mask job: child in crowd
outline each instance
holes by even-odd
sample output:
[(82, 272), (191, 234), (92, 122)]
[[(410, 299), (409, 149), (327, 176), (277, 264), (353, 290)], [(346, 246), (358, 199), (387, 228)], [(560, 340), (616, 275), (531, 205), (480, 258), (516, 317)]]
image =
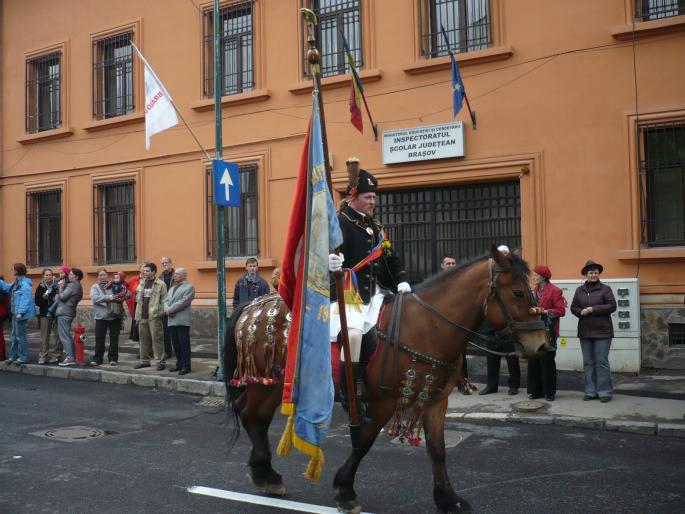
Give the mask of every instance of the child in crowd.
[[(71, 270), (71, 267), (64, 265), (59, 268), (59, 278), (57, 284), (58, 291), (62, 289), (68, 281), (67, 277)], [(60, 302), (54, 301), (50, 306), (48, 310), (48, 317), (56, 318), (55, 314), (59, 303)]]
[(124, 301), (129, 297), (129, 288), (126, 279), (126, 274), (123, 272), (114, 273), (113, 280), (105, 286), (105, 290), (111, 294), (111, 298), (110, 309), (113, 313), (121, 318), (125, 318), (125, 309), (123, 305)]

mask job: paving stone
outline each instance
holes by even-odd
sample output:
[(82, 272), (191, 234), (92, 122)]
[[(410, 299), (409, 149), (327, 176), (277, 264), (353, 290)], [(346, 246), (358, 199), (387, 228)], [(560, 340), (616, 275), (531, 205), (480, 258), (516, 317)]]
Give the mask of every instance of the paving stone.
[(95, 382), (99, 382), (101, 379), (101, 371), (92, 369), (72, 368), (70, 378), (74, 379), (91, 381)]
[(652, 435), (656, 433), (656, 423), (652, 422), (631, 421), (621, 420), (607, 420), (605, 423), (605, 427), (607, 431), (617, 431), (621, 432), (645, 434)]
[(559, 416), (554, 418), (554, 424), (571, 427), (579, 428), (598, 429), (602, 429), (604, 426), (604, 420), (600, 419), (590, 418), (585, 418), (570, 416)]
[(181, 392), (205, 396), (210, 394), (210, 387), (211, 383), (206, 381), (195, 380), (189, 379), (182, 379), (177, 381), (176, 388), (177, 392)]
[(210, 391), (211, 396), (224, 397), (226, 396), (226, 387), (224, 382), (212, 382), (211, 384)]
[(445, 416), (445, 418), (452, 419), (463, 419), (465, 415), (465, 413), (461, 412), (447, 412)]
[(101, 380), (103, 383), (120, 384), (126, 385), (131, 383), (131, 377), (129, 374), (116, 372), (103, 372), (101, 376)]
[(157, 377), (154, 375), (132, 374), (131, 377), (131, 384), (144, 387), (156, 387)]
[(67, 367), (47, 367), (46, 370), (46, 376), (50, 377), (61, 378), (69, 378), (71, 369)]
[(23, 366), (12, 364), (11, 365), (7, 365), (4, 369), (4, 371), (5, 371), (17, 373), (23, 372), (22, 371)]
[(25, 374), (37, 376), (45, 376), (46, 372), (46, 368), (42, 365), (27, 365), (29, 366), (24, 366), (23, 373)]
[(171, 377), (157, 377), (157, 386), (160, 390), (169, 391), (176, 391), (176, 384), (178, 381), (178, 379)]
[(657, 428), (657, 435), (661, 436), (685, 438), (685, 424), (667, 423), (658, 423)]

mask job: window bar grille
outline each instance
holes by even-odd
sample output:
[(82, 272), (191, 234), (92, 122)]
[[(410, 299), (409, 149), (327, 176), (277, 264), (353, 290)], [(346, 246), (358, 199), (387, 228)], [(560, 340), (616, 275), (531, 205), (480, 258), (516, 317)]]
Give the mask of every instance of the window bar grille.
[(640, 211), (641, 243), (650, 247), (663, 246), (685, 246), (685, 119), (667, 122), (650, 124), (640, 126), (640, 159), (639, 163), (640, 183)]
[[(309, 7), (317, 14), (318, 22), (316, 33), (318, 47), (321, 57), (321, 73), (323, 77), (350, 73), (349, 64), (344, 50), (341, 29), (347, 40), (357, 69), (361, 68), (363, 64), (361, 43), (362, 39), (360, 17), (360, 0), (311, 0)], [(305, 75), (309, 74), (309, 67), (306, 58), (306, 49), (303, 54)]]
[(26, 78), (26, 122), (25, 127), (28, 134), (58, 128), (62, 125), (61, 108), (61, 51), (27, 61)]
[(94, 258), (97, 264), (132, 262), (136, 261), (135, 244), (135, 181), (127, 181), (118, 183), (100, 184), (94, 186), (94, 234), (93, 238), (94, 246)]
[(437, 272), (441, 258), (448, 254), (459, 260), (471, 259), (487, 252), (492, 243), (507, 244), (513, 249), (521, 245), (520, 210), (520, 190), (518, 181), (501, 183), (473, 184), (447, 187), (380, 192), (378, 196), (378, 216), (383, 222), (393, 246), (399, 251), (404, 266), (412, 282), (418, 282)]
[(26, 194), (27, 208), (26, 241), (27, 265), (32, 266), (53, 265), (61, 262), (61, 190), (32, 191)]
[(671, 17), (685, 14), (685, 0), (635, 0), (635, 18), (645, 21), (653, 20)]
[(93, 118), (98, 119), (104, 119), (129, 114), (135, 110), (134, 93), (134, 81), (132, 48), (131, 44), (133, 33), (129, 32), (93, 41)]
[[(222, 96), (226, 96), (251, 91), (254, 86), (253, 55), (253, 10), (254, 0), (248, 0), (219, 9), (221, 31), (220, 40), (220, 56), (222, 68)], [(212, 97), (214, 93), (214, 47), (213, 10), (204, 11), (203, 38), (203, 93), (205, 97)]]
[(429, 57), (443, 56), (448, 54), (448, 49), (442, 36), (440, 25), (444, 26), (453, 52), (460, 53), (485, 49), (490, 46), (491, 40), (489, 0), (423, 0), (419, 12), (419, 21), (421, 29), (421, 55)]
[[(230, 258), (254, 256), (259, 256), (258, 189), (257, 185), (258, 177), (258, 165), (245, 165), (240, 167), (241, 207), (237, 209), (224, 207), (225, 218), (224, 237), (226, 247), (225, 255)], [(217, 253), (215, 207), (213, 201), (213, 181), (210, 169), (206, 176), (207, 200), (207, 257), (211, 260), (216, 259)]]

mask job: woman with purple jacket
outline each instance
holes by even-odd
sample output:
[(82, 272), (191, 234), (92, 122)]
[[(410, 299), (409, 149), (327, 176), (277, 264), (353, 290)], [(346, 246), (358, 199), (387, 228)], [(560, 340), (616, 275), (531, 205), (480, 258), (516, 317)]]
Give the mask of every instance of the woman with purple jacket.
[(613, 293), (610, 287), (600, 282), (599, 277), (603, 270), (603, 266), (589, 259), (580, 272), (586, 279), (585, 283), (577, 288), (571, 306), (571, 312), (579, 318), (578, 327), (578, 337), (580, 341), (582, 351), (585, 376), (585, 395), (583, 400), (587, 401), (599, 398), (602, 403), (608, 402), (612, 399), (613, 391), (609, 361), (609, 352), (612, 339), (614, 335), (611, 315), (617, 307)]

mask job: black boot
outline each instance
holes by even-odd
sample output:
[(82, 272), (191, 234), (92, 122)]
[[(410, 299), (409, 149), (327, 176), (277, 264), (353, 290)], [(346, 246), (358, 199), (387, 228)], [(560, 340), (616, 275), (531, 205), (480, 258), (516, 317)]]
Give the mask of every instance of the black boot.
[[(352, 368), (355, 387), (356, 401), (361, 424), (371, 422), (366, 413), (367, 404), (362, 401), (362, 395), (364, 394), (365, 388), (363, 376), (364, 370), (364, 365), (359, 363), (352, 363)], [(341, 406), (345, 412), (349, 412), (349, 404), (346, 384), (347, 384), (346, 376), (344, 367), (344, 363), (341, 362), (342, 367), (339, 385), (339, 393)]]
[(365, 392), (364, 371), (366, 363), (353, 363), (353, 373), (355, 380), (355, 390), (358, 410), (361, 424), (369, 423), (371, 420), (367, 415), (367, 403), (362, 401), (362, 397)]

